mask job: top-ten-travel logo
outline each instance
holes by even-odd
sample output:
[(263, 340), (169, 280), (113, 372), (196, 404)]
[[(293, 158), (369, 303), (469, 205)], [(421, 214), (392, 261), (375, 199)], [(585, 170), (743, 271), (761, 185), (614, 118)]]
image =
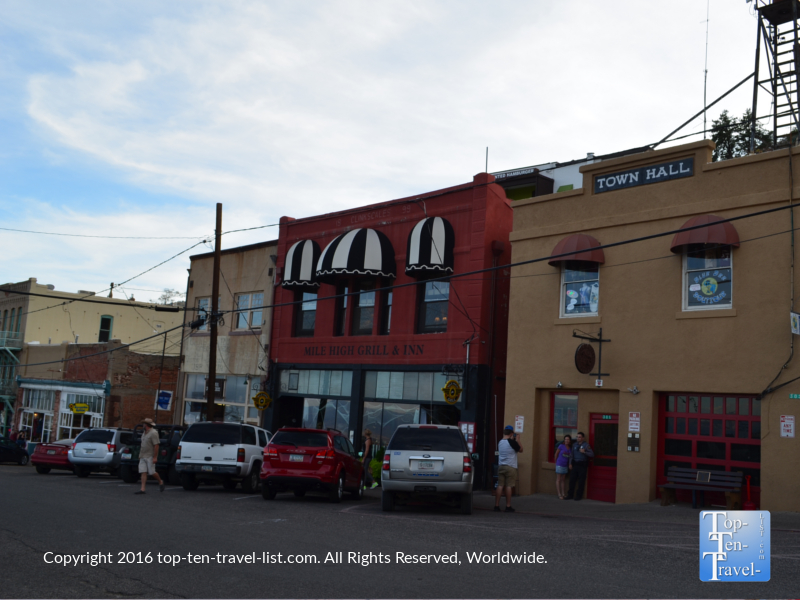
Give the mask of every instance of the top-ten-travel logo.
[(741, 582), (749, 581), (756, 582), (770, 581), (770, 513), (766, 511), (701, 511), (700, 516), (700, 581)]

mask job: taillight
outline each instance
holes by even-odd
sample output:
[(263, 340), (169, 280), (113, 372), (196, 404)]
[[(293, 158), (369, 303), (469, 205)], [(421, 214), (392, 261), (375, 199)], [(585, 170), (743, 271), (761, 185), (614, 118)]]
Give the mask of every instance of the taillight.
[(264, 456), (268, 458), (273, 458), (277, 459), (278, 457), (278, 450), (273, 447), (268, 446), (264, 451)]
[(463, 459), (463, 465), (462, 470), (464, 473), (468, 473), (472, 471), (472, 464), (469, 456), (464, 456)]
[(107, 444), (108, 450), (109, 452), (114, 453), (116, 450), (116, 445), (114, 444)]
[(182, 446), (179, 445), (177, 452), (177, 459), (180, 459), (181, 457)]
[(60, 451), (61, 454), (68, 454), (68, 450), (69, 451), (67, 447), (63, 447)]
[(383, 464), (382, 466), (382, 470), (390, 470), (390, 456), (387, 452), (384, 456)]
[(237, 454), (237, 462), (241, 463), (245, 462), (245, 451), (243, 448), (239, 448)]
[(326, 450), (321, 450), (316, 454), (316, 458), (320, 460), (322, 460), (328, 458), (334, 458), (336, 452), (332, 449), (328, 449)]
[(77, 444), (75, 443), (73, 443), (72, 446), (72, 450), (75, 450)]

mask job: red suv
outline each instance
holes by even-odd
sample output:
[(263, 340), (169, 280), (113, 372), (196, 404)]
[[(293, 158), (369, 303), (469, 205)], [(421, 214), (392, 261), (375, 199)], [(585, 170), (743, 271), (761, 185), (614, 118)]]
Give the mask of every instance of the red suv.
[(273, 500), (278, 492), (293, 491), (296, 497), (303, 497), (307, 491), (326, 491), (331, 502), (340, 502), (345, 491), (349, 491), (355, 500), (360, 500), (363, 494), (363, 468), (350, 441), (338, 431), (294, 428), (281, 428), (272, 438), (265, 448), (260, 476), (262, 481), (262, 495), (265, 500)]

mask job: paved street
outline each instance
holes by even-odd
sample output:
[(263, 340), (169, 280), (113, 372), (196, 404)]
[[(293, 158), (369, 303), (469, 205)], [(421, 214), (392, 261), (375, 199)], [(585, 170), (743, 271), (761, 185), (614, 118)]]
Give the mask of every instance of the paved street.
[[(145, 496), (134, 496), (135, 487), (101, 474), (82, 480), (63, 472), (40, 476), (31, 468), (0, 465), (0, 565), (0, 598), (184, 597), (213, 598), (291, 597), (542, 598), (576, 597), (581, 598), (788, 598), (800, 590), (800, 514), (773, 513), (771, 582), (715, 585), (698, 581), (698, 512), (684, 506), (662, 508), (656, 504), (617, 506), (588, 501), (567, 503), (546, 495), (515, 499), (517, 514), (491, 513), (492, 498), (476, 493), (477, 511), (468, 518), (448, 509), (413, 507), (382, 514), (376, 492), (370, 492), (364, 500), (330, 504), (322, 497), (281, 495), (273, 502), (216, 487), (201, 487), (196, 493), (169, 486), (161, 495), (153, 484)], [(320, 564), (219, 564), (224, 555), (253, 555), (314, 555)], [(467, 552), (512, 553), (542, 554), (546, 564), (468, 564)], [(44, 563), (46, 552), (65, 555), (111, 553), (113, 564), (66, 566)], [(417, 555), (456, 553), (461, 564), (396, 564), (396, 552)], [(181, 564), (118, 564), (119, 552), (182, 556)], [(347, 552), (390, 555), (391, 564), (346, 564)], [(328, 553), (344, 552), (345, 564), (323, 563)], [(187, 555), (216, 557), (208, 564), (189, 564)]]

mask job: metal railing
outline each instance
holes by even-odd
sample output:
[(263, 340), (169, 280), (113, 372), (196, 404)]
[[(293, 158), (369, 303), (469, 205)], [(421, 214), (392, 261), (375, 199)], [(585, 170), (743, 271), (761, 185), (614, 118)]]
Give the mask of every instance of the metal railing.
[(15, 332), (9, 331), (0, 331), (0, 348), (6, 347), (11, 348), (22, 348), (22, 333)]

